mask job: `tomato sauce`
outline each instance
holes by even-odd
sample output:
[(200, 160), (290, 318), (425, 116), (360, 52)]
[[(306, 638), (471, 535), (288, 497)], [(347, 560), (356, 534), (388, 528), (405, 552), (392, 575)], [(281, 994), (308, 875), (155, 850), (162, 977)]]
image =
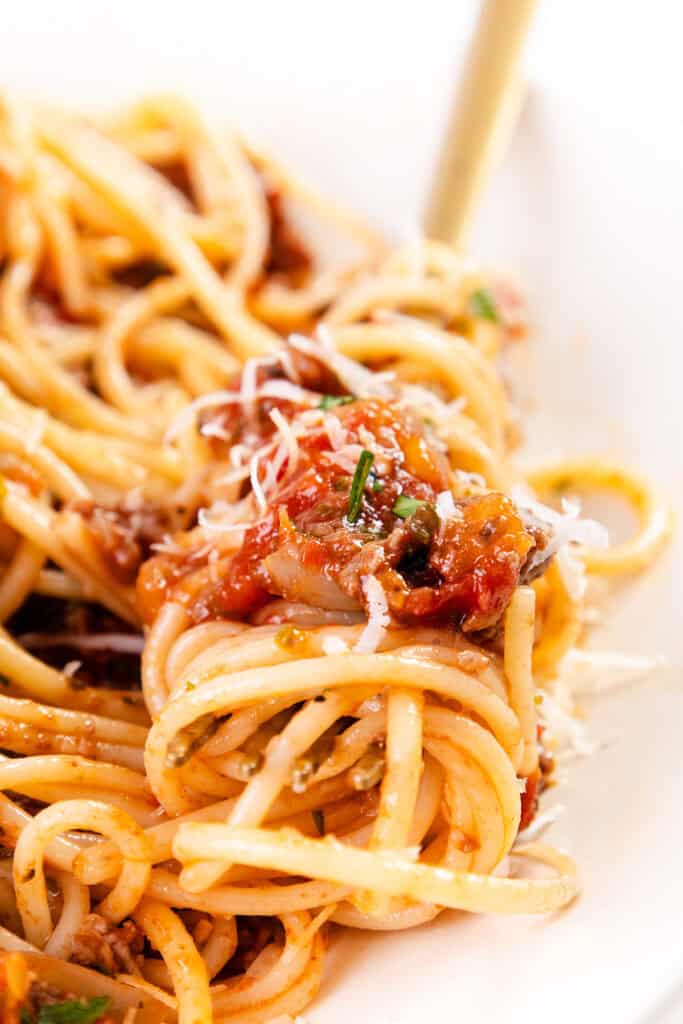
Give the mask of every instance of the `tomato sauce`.
[[(318, 426), (299, 438), (298, 466), (291, 478), (282, 480), (262, 518), (247, 530), (241, 548), (229, 558), (218, 576), (197, 571), (201, 566), (188, 564), (188, 557), (159, 555), (146, 562), (138, 577), (138, 599), (143, 616), (150, 622), (161, 602), (171, 596), (187, 603), (196, 622), (218, 617), (247, 618), (275, 596), (294, 599), (294, 587), (287, 588), (268, 568), (269, 556), (287, 546), (288, 557), (296, 560), (296, 600), (306, 593), (305, 580), (316, 573), (339, 589), (340, 600), (363, 606), (362, 577), (372, 572), (383, 584), (391, 612), (401, 621), (449, 621), (471, 632), (496, 624), (518, 582), (525, 561), (536, 542), (505, 495), (494, 492), (456, 501), (456, 515), (440, 525), (433, 507), (439, 492), (448, 489), (449, 475), (446, 457), (425, 435), (421, 425), (412, 415), (381, 399), (366, 399), (333, 408), (346, 442), (342, 452), (333, 450), (327, 431)], [(348, 453), (367, 449), (371, 445), (375, 455), (364, 488), (353, 509), (353, 475)], [(415, 511), (404, 518), (395, 512), (398, 497), (413, 499)]]

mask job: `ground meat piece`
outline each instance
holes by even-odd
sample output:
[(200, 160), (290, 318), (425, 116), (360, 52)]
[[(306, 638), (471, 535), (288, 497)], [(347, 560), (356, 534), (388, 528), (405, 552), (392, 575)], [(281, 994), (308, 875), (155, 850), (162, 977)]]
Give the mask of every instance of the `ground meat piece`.
[[(381, 582), (393, 617), (404, 622), (448, 622), (469, 633), (496, 627), (530, 557), (545, 540), (545, 535), (526, 527), (512, 501), (499, 492), (482, 493), (455, 501), (455, 514), (441, 523), (435, 511), (436, 496), (449, 486), (449, 469), (444, 454), (425, 437), (423, 426), (405, 411), (381, 399), (367, 399), (333, 407), (343, 442), (334, 450), (326, 429), (315, 428), (299, 436), (297, 470), (270, 498), (270, 506), (261, 519), (245, 532), (243, 544), (215, 577), (184, 574), (177, 561), (157, 559), (145, 566), (138, 582), (139, 601), (145, 621), (168, 595), (187, 603), (196, 622), (218, 617), (247, 618), (274, 596), (326, 609), (353, 610), (365, 605), (362, 578), (371, 574)], [(353, 487), (354, 467), (361, 467), (361, 455), (367, 470), (364, 482)]]
[(231, 977), (243, 974), (251, 965), (267, 944), (273, 941), (282, 941), (283, 935), (283, 929), (278, 919), (270, 917), (244, 917), (240, 916), (236, 918), (238, 941), (236, 950), (222, 974), (226, 977)]
[(539, 577), (546, 571), (553, 556), (553, 553), (543, 554), (547, 550), (553, 552), (549, 545), (550, 535), (549, 529), (530, 513), (526, 511), (521, 516), (527, 531), (533, 538), (534, 544), (528, 553), (520, 574), (520, 584), (527, 584)]
[[(296, 403), (281, 398), (262, 397), (256, 400), (254, 415), (246, 417), (242, 403), (226, 403), (203, 410), (199, 418), (199, 432), (209, 440), (217, 458), (226, 458), (230, 446), (244, 440), (246, 436), (267, 440), (274, 435), (276, 428), (269, 414), (275, 409), (279, 410), (286, 419), (290, 420), (300, 408)], [(337, 396), (345, 392), (337, 377), (325, 363), (289, 344), (284, 344), (284, 364), (274, 359), (269, 365), (257, 366), (255, 381), (257, 389), (268, 381), (289, 379), (284, 366), (291, 370), (294, 381), (299, 387), (323, 395)], [(237, 374), (226, 389), (238, 395), (242, 382), (242, 374)]]
[(461, 500), (455, 504), (459, 515), (447, 521), (437, 533), (426, 560), (426, 569), (437, 575), (440, 583), (413, 588), (400, 608), (402, 617), (428, 618), (434, 615), (454, 614), (460, 617), (463, 631), (475, 631), (487, 628), (499, 620), (520, 578), (522, 568), (529, 552), (534, 546), (534, 540), (527, 532), (511, 501), (502, 494), (493, 492)]
[(526, 829), (532, 822), (537, 812), (538, 806), (540, 775), (538, 770), (526, 779), (526, 786), (521, 798), (521, 814), (520, 818), (519, 831)]
[(277, 188), (270, 186), (266, 190), (266, 199), (270, 216), (270, 234), (269, 249), (266, 267), (267, 273), (292, 276), (299, 281), (312, 267), (312, 255), (286, 215), (281, 193)]
[(121, 971), (139, 975), (138, 959), (143, 950), (144, 942), (143, 933), (132, 920), (127, 920), (118, 926), (112, 925), (101, 916), (93, 913), (86, 917), (81, 927), (74, 936), (71, 959), (77, 963), (103, 970), (112, 975)]
[(421, 509), (396, 528), (386, 540), (367, 545), (339, 576), (339, 583), (347, 594), (361, 597), (361, 579), (368, 574), (375, 575), (382, 583), (391, 612), (402, 621), (455, 619), (464, 632), (480, 631), (497, 623), (519, 581), (521, 568), (535, 541), (526, 531), (510, 500), (496, 492), (456, 501), (456, 515), (440, 527)]
[(521, 816), (519, 830), (521, 831), (529, 826), (535, 818), (539, 804), (539, 799), (544, 790), (554, 784), (553, 777), (555, 769), (555, 762), (552, 754), (544, 744), (544, 726), (539, 724), (537, 728), (537, 740), (539, 751), (539, 758), (538, 767), (534, 773), (526, 779), (526, 787), (521, 799)]
[(301, 386), (322, 395), (338, 396), (346, 393), (346, 389), (340, 383), (339, 379), (327, 363), (321, 361), (311, 354), (302, 351), (294, 346), (287, 344), (286, 348), (289, 358), (289, 363), (294, 369), (297, 381)]
[(103, 559), (115, 578), (125, 584), (133, 583), (141, 564), (150, 556), (153, 544), (159, 542), (178, 527), (177, 514), (174, 510), (142, 502), (135, 496), (125, 498), (115, 505), (107, 506), (90, 501), (78, 501), (70, 504), (69, 509), (78, 513), (83, 519)]

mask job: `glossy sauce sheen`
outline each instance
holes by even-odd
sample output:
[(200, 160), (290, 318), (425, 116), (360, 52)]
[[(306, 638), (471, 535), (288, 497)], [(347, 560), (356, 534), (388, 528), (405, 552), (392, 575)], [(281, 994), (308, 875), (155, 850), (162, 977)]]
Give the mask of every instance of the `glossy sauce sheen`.
[[(311, 575), (319, 575), (331, 607), (362, 607), (362, 577), (373, 574), (383, 585), (391, 612), (399, 621), (452, 621), (468, 632), (496, 624), (519, 580), (525, 560), (536, 543), (506, 496), (493, 492), (457, 500), (455, 516), (440, 524), (434, 510), (435, 497), (449, 486), (449, 468), (444, 454), (426, 439), (420, 421), (387, 401), (368, 399), (337, 407), (327, 415), (335, 415), (346, 434), (346, 445), (371, 446), (376, 452), (356, 516), (349, 522), (352, 475), (337, 463), (326, 431), (316, 427), (299, 439), (299, 458), (296, 473), (275, 492), (263, 517), (247, 530), (241, 547), (221, 570), (220, 579), (207, 581), (190, 551), (186, 557), (159, 555), (144, 563), (138, 579), (138, 599), (145, 621), (151, 621), (162, 601), (171, 597), (187, 604), (196, 622), (218, 617), (247, 618), (274, 596), (304, 601)], [(399, 495), (425, 503), (404, 520), (392, 511)], [(288, 582), (274, 568), (284, 562), (299, 571), (287, 574)]]

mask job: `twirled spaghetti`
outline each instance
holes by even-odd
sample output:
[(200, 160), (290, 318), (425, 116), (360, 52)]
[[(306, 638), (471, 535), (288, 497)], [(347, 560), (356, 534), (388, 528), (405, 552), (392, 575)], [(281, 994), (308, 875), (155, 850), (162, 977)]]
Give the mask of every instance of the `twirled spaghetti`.
[[(1, 839), (14, 858), (0, 872), (2, 999), (6, 1015), (82, 996), (89, 1019), (264, 1022), (293, 1016), (312, 999), (321, 980), (326, 922), (369, 929), (411, 928), (449, 907), (482, 912), (544, 912), (566, 906), (578, 891), (569, 859), (517, 837), (533, 817), (554, 737), (543, 710), (562, 660), (580, 639), (585, 573), (629, 572), (649, 563), (668, 532), (668, 512), (640, 480), (595, 460), (540, 469), (526, 481), (509, 459), (516, 432), (498, 361), (523, 324), (519, 298), (510, 283), (473, 269), (445, 245), (424, 243), (392, 252), (368, 227), (314, 195), (275, 163), (176, 100), (158, 96), (98, 124), (49, 108), (3, 101), (0, 129), (0, 558), (0, 655)], [(633, 504), (641, 526), (632, 541), (604, 550), (599, 526), (542, 503), (584, 486), (611, 489)], [(327, 265), (309, 239), (312, 220), (357, 250), (347, 264)], [(552, 876), (528, 878), (509, 867), (518, 857), (541, 859)], [(55, 957), (72, 962), (58, 981)]]

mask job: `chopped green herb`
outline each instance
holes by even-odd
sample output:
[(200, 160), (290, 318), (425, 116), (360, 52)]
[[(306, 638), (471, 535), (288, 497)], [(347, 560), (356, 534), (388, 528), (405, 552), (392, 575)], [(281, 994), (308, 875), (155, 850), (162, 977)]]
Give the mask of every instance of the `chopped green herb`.
[(220, 720), (209, 713), (193, 721), (190, 725), (178, 732), (168, 745), (166, 760), (166, 768), (178, 768), (185, 764), (196, 752), (216, 731), (220, 724)]
[(38, 1012), (37, 1024), (93, 1024), (103, 1016), (109, 1005), (110, 1001), (109, 997), (97, 997), (92, 999), (76, 999), (49, 1005), (43, 1005)]
[(471, 294), (469, 300), (469, 310), (473, 316), (488, 320), (495, 323), (499, 322), (499, 315), (494, 301), (489, 291), (482, 287)]
[(339, 396), (325, 395), (321, 398), (318, 408), (324, 410), (328, 410), (335, 407), (351, 403), (355, 400), (354, 396), (346, 395)]
[(358, 518), (360, 512), (363, 494), (369, 473), (374, 460), (374, 453), (364, 449), (361, 453), (355, 470), (351, 486), (349, 505), (349, 510), (346, 517), (348, 523), (354, 524)]
[(417, 499), (404, 495), (399, 495), (396, 500), (392, 508), (392, 512), (400, 518), (405, 519), (414, 514), (417, 510), (425, 505), (425, 501)]
[(324, 517), (332, 515), (336, 517), (338, 513), (336, 508), (327, 502), (321, 502), (313, 509), (317, 516)]
[(383, 481), (376, 477), (373, 477), (371, 485), (373, 492), (378, 493), (383, 492), (385, 485)]
[(314, 809), (311, 813), (318, 835), (322, 837), (325, 835), (325, 823), (323, 810), (319, 809)]

